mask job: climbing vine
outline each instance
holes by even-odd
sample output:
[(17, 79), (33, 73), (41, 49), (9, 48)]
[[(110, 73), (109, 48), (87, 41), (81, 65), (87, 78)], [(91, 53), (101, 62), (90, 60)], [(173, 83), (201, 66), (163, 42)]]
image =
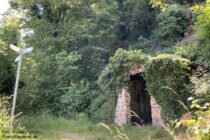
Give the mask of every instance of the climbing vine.
[(140, 50), (128, 51), (122, 49), (118, 49), (113, 57), (110, 58), (110, 62), (109, 63), (104, 70), (99, 78), (99, 82), (102, 88), (103, 89), (108, 90), (106, 89), (111, 89), (116, 88), (120, 89), (126, 86), (127, 86), (129, 79), (129, 75), (131, 75), (132, 71), (136, 69), (143, 69), (145, 62), (148, 58), (148, 56), (144, 55)]
[(110, 58), (110, 62), (109, 63), (104, 70), (99, 78), (99, 84), (104, 93), (105, 93), (106, 102), (104, 105), (107, 107), (102, 106), (102, 108), (105, 108), (105, 114), (109, 114), (109, 118), (113, 120), (114, 116), (115, 108), (116, 107), (117, 95), (122, 91), (119, 91), (123, 88), (127, 87), (129, 82), (129, 76), (134, 69), (139, 69), (143, 68), (143, 66), (148, 57), (143, 54), (140, 50), (131, 51), (127, 51), (122, 49), (118, 49), (113, 57)]
[[(144, 78), (147, 83), (147, 89), (150, 94), (156, 98), (157, 102), (161, 105), (162, 109), (162, 117), (166, 120), (179, 118), (185, 110), (181, 103), (187, 104), (187, 99), (191, 94), (189, 87), (190, 80), (189, 76), (190, 70), (189, 66), (190, 62), (189, 60), (172, 55), (165, 54), (154, 57), (145, 56), (142, 52), (138, 50), (132, 51), (128, 51), (119, 49), (116, 53), (110, 60), (110, 62), (102, 73), (99, 79), (99, 83), (105, 92), (109, 99), (113, 99), (113, 95), (116, 103), (117, 96), (117, 92), (119, 94), (122, 88), (128, 87), (129, 82), (129, 78), (133, 71), (141, 69), (144, 71)], [(117, 104), (113, 104), (113, 108)]]
[(187, 104), (187, 99), (190, 95), (188, 88), (187, 84), (188, 85), (190, 81), (189, 78), (189, 64), (190, 64), (189, 60), (172, 55), (164, 54), (165, 55), (160, 55), (156, 57), (151, 58), (146, 64), (145, 67), (145, 79), (147, 82), (147, 89), (151, 95), (155, 97), (158, 103), (161, 105), (162, 109), (162, 117), (166, 120), (170, 119), (174, 119), (180, 117), (185, 110), (181, 103), (181, 102)]

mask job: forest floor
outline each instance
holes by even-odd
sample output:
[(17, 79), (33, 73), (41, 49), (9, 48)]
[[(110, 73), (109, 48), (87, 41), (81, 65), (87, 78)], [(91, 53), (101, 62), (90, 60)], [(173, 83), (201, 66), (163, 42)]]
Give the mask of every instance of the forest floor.
[[(43, 115), (45, 116), (25, 116), (18, 119), (17, 124), (19, 123), (23, 126), (28, 130), (33, 131), (41, 131), (41, 133), (38, 137), (39, 140), (114, 140), (114, 135), (111, 134), (108, 129), (101, 125), (92, 123), (85, 118), (80, 118), (76, 120), (69, 120), (64, 118), (60, 118), (48, 115)], [(123, 126), (123, 131), (121, 131), (121, 134), (125, 134), (128, 136), (129, 140), (173, 140), (172, 136), (170, 135), (168, 131), (164, 130), (166, 129), (162, 127), (142, 126), (141, 128), (136, 126)], [(177, 135), (177, 136), (176, 140), (189, 140), (184, 136), (186, 135)], [(116, 132), (114, 127), (116, 127), (115, 125), (111, 124), (107, 126), (109, 126), (113, 132)], [(120, 127), (117, 128), (120, 130)]]

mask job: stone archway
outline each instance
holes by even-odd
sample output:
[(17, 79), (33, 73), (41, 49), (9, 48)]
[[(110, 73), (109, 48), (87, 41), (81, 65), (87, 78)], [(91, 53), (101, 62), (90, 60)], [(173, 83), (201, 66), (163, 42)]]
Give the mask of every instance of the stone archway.
[[(150, 96), (146, 90), (146, 81), (144, 81), (143, 76), (140, 74), (134, 74), (130, 76), (130, 85), (128, 90), (124, 89), (122, 89), (122, 93), (119, 95), (117, 103), (115, 117), (115, 121), (116, 123), (125, 124), (136, 124), (136, 123), (141, 125), (146, 124), (151, 124), (157, 126), (164, 125), (164, 122), (161, 117), (161, 108), (156, 102), (154, 97)], [(134, 112), (136, 113), (131, 113)]]

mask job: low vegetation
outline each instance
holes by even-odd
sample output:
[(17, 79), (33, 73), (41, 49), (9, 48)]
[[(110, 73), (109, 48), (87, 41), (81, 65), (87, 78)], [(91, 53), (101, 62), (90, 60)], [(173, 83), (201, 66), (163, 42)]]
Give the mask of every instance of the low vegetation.
[[(52, 140), (53, 139), (61, 139), (88, 140), (115, 140), (115, 139), (119, 140), (119, 137), (118, 139), (113, 135), (104, 127), (102, 125), (93, 123), (87, 120), (87, 118), (80, 114), (80, 118), (79, 116), (77, 120), (69, 120), (64, 118), (60, 118), (53, 116), (49, 115), (37, 116), (25, 116), (18, 120), (18, 123), (20, 123), (25, 126), (28, 130), (42, 131), (42, 133), (39, 138), (40, 139)], [(123, 126), (124, 128), (124, 133), (128, 136), (130, 140), (155, 140), (159, 139), (164, 140), (172, 140), (172, 138), (168, 132), (162, 127), (143, 126), (140, 128), (136, 126)], [(111, 124), (110, 126), (109, 124), (110, 129), (115, 129), (113, 128), (117, 126)]]

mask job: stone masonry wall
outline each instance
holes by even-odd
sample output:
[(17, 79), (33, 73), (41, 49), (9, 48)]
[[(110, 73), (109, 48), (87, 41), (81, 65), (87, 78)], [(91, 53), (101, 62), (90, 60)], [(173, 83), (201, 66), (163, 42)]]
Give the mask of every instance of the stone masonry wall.
[[(131, 122), (131, 111), (130, 106), (131, 98), (130, 93), (126, 92), (128, 91), (124, 89), (122, 89), (122, 93), (119, 95), (116, 108), (115, 119), (115, 123), (120, 124), (130, 124)], [(156, 126), (160, 126), (164, 125), (164, 122), (162, 118), (161, 117), (161, 109), (160, 105), (158, 105), (154, 97), (151, 96), (150, 102), (151, 108), (152, 121), (152, 125)]]
[(130, 124), (130, 118), (131, 114), (130, 105), (130, 93), (128, 93), (126, 89), (122, 89), (122, 93), (119, 95), (116, 108), (115, 121), (115, 123), (120, 124)]
[(150, 101), (151, 106), (151, 110), (152, 120), (152, 124), (155, 126), (160, 126), (164, 125), (164, 122), (162, 118), (161, 117), (161, 109), (160, 105), (158, 105), (154, 97), (152, 95)]

